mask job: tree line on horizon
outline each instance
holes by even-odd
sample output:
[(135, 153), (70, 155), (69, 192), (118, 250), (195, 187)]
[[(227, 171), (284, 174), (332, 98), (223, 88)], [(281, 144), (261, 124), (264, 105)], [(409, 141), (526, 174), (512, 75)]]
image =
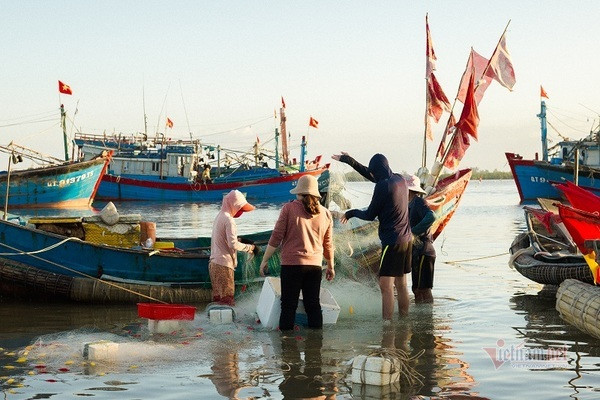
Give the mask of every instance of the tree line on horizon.
[[(492, 180), (509, 179), (513, 179), (511, 171), (500, 171), (496, 169), (492, 171), (484, 170), (477, 168), (472, 168), (472, 175), (471, 179), (478, 180)], [(351, 171), (344, 174), (345, 181), (354, 182), (366, 181), (367, 180), (356, 171)], [(440, 178), (443, 178), (452, 174), (442, 174)]]

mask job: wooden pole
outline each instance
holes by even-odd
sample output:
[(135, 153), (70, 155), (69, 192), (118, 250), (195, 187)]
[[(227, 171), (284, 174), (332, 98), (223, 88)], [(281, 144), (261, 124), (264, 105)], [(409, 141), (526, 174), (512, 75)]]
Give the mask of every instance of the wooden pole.
[(9, 157), (7, 175), (5, 199), (4, 211), (3, 220), (7, 221), (7, 214), (9, 195), (10, 176), (11, 172), (11, 162), (14, 155), (14, 151)]

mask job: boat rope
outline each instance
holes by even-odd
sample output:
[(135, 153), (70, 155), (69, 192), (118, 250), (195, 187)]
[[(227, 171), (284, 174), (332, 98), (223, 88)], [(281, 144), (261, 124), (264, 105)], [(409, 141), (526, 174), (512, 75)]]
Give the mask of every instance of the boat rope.
[(458, 260), (450, 261), (444, 261), (445, 264), (458, 264), (460, 263), (473, 261), (485, 259), (493, 258), (506, 255), (510, 253), (507, 252), (503, 252), (498, 254), (487, 256), (478, 257), (469, 259)]
[[(69, 237), (53, 245), (34, 251), (26, 252), (15, 249), (18, 251), (15, 253), (0, 253), (0, 256), (4, 256), (3, 257), (7, 256), (26, 255), (38, 254), (44, 252), (51, 250), (67, 242), (68, 241), (82, 241), (82, 240), (76, 237)], [(10, 246), (3, 244), (2, 245), (10, 248)]]
[(19, 249), (0, 242), (0, 245), (18, 252), (10, 255), (28, 255), (36, 259), (71, 272), (91, 279), (96, 280), (109, 286), (111, 286), (150, 300), (164, 304), (169, 304), (169, 303), (144, 294), (127, 288), (122, 286), (85, 273), (40, 257), (34, 254), (41, 251), (48, 251), (50, 247), (54, 248), (72, 239), (79, 241), (82, 239), (70, 237), (54, 245), (48, 247), (39, 251), (25, 252)]

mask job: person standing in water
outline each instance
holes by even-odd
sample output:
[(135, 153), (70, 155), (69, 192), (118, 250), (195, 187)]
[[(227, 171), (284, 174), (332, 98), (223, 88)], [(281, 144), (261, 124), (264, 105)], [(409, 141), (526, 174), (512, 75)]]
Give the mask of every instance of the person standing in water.
[(382, 314), (384, 322), (392, 321), (394, 312), (394, 286), (396, 287), (399, 312), (400, 316), (408, 315), (409, 298), (406, 280), (406, 274), (411, 273), (412, 237), (409, 221), (408, 206), (408, 189), (406, 181), (401, 175), (393, 173), (385, 156), (381, 154), (376, 154), (371, 158), (368, 168), (359, 163), (343, 151), (340, 155), (332, 155), (333, 159), (348, 164), (364, 177), (375, 183), (372, 199), (366, 210), (353, 209), (346, 211), (341, 219), (341, 223), (346, 223), (351, 217), (372, 221), (377, 218), (379, 222), (378, 232), (382, 247), (379, 274), (379, 285), (382, 297)]
[(211, 252), (209, 262), (209, 272), (212, 289), (212, 300), (217, 303), (231, 306), (235, 305), (234, 296), (235, 287), (234, 276), (234, 271), (237, 265), (237, 251), (244, 251), (252, 254), (256, 246), (252, 244), (244, 244), (238, 240), (237, 231), (237, 227), (234, 219), (240, 217), (244, 212), (248, 212), (254, 210), (254, 206), (247, 202), (243, 194), (237, 190), (233, 190), (224, 196), (221, 209), (214, 220), (211, 239)]
[(260, 273), (262, 277), (267, 274), (268, 260), (279, 246), (281, 250), (281, 312), (279, 322), (280, 331), (293, 329), (300, 292), (302, 292), (304, 305), (307, 315), (309, 328), (321, 328), (323, 323), (322, 312), (320, 302), (320, 287), (322, 276), (322, 265), (324, 259), (327, 267), (325, 276), (327, 280), (332, 281), (335, 275), (334, 264), (334, 251), (332, 239), (333, 220), (330, 211), (319, 203), (320, 196), (317, 179), (311, 175), (303, 175), (298, 181), (296, 187), (289, 192), (296, 195), (296, 200), (287, 203), (283, 206), (270, 238), (260, 266)]
[(405, 178), (408, 184), (409, 194), (409, 203), (408, 207), (411, 230), (413, 237), (412, 266), (412, 290), (414, 294), (415, 303), (429, 303), (433, 302), (432, 290), (433, 286), (434, 267), (436, 256), (432, 235), (430, 233), (430, 228), (435, 221), (435, 215), (420, 195), (427, 193), (421, 188), (419, 178), (414, 175)]

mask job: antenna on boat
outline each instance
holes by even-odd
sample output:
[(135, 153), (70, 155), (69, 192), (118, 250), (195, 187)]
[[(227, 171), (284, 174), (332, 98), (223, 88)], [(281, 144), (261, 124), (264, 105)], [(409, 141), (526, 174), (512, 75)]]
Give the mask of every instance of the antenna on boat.
[(164, 110), (168, 94), (168, 92), (170, 88), (170, 83), (169, 81), (169, 85), (165, 94), (165, 95), (161, 109), (160, 113), (159, 114), (156, 127), (155, 138), (155, 142), (157, 141), (158, 137), (158, 131), (160, 124), (162, 113)]
[(143, 85), (143, 105), (144, 123), (144, 136), (147, 140), (147, 117), (145, 105), (145, 88)]
[(68, 146), (68, 142), (66, 128), (66, 113), (64, 108), (64, 104), (60, 104), (61, 120), (61, 125), (63, 132), (64, 151), (65, 157), (65, 161), (69, 161)]
[(187, 112), (184, 99), (181, 83), (181, 80), (179, 80), (180, 90), (182, 100), (184, 111), (186, 118), (186, 122), (188, 127), (188, 131), (190, 136), (190, 141), (194, 142), (193, 141), (193, 137), (190, 126)]

